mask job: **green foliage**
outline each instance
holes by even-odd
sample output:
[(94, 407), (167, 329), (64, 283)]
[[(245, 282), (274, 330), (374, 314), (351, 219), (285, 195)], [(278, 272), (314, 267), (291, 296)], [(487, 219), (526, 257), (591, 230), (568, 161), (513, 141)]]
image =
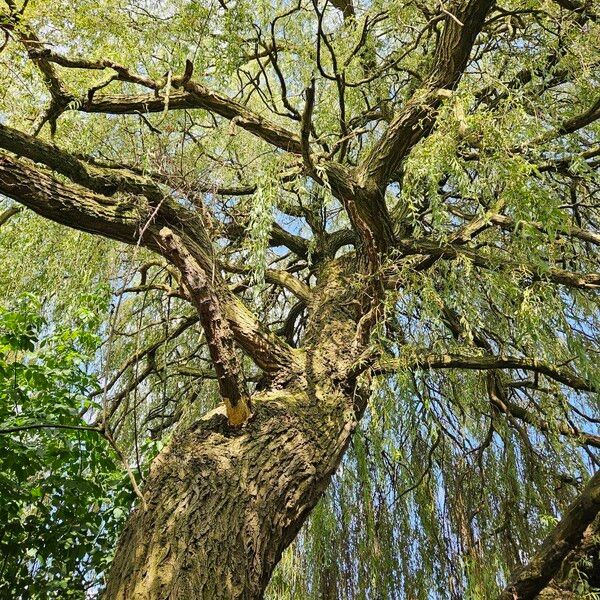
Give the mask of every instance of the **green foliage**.
[[(504, 0), (497, 5), (467, 73), (438, 111), (435, 131), (415, 147), (386, 196), (396, 225), (413, 238), (449, 243), (462, 225), (479, 216), (486, 225), (456, 260), (437, 260), (423, 271), (410, 256), (384, 267), (399, 281), (399, 291), (390, 293), (374, 344), (408, 363), (427, 352), (482, 355), (475, 337), (482, 332), (495, 354), (531, 357), (569, 368), (599, 386), (599, 295), (549, 283), (543, 276), (556, 267), (583, 273), (598, 272), (598, 247), (568, 234), (576, 226), (598, 233), (600, 176), (598, 170), (599, 120), (570, 135), (555, 135), (555, 128), (597, 103), (600, 23), (564, 9), (552, 0)], [(600, 412), (597, 395), (576, 393), (549, 379), (519, 370), (497, 372), (512, 401), (540, 417), (544, 430), (492, 408), (488, 373), (473, 371), (434, 371), (403, 368), (374, 383), (374, 396), (358, 434), (326, 494), (275, 573), (268, 592), (272, 600), (491, 598), (514, 565), (540, 542), (598, 460), (595, 450), (559, 433), (565, 423), (597, 435)], [(193, 310), (178, 294), (177, 273), (142, 249), (128, 249), (22, 213), (0, 228), (0, 429), (44, 422), (82, 427), (109, 407), (116, 440), (135, 472), (144, 472), (175, 426), (184, 427), (218, 402), (215, 381), (205, 376), (208, 354), (196, 323), (177, 333)], [(340, 101), (330, 51), (321, 47), (321, 66), (331, 77), (320, 77), (316, 62), (316, 16), (311, 2), (292, 3), (261, 0), (77, 0), (29, 0), (23, 19), (56, 51), (93, 60), (108, 58), (153, 78), (182, 73), (186, 58), (193, 60), (195, 80), (243, 104), (274, 123), (298, 134), (299, 122), (284, 104), (272, 57), (252, 58), (275, 38), (289, 104), (302, 113), (307, 82), (317, 76), (311, 149), (316, 158), (332, 149), (341, 136)], [(279, 332), (296, 299), (265, 283), (266, 268), (285, 268), (309, 285), (315, 282), (310, 257), (320, 251), (319, 225), (330, 233), (349, 228), (347, 215), (326, 185), (319, 189), (288, 156), (234, 124), (201, 110), (125, 116), (80, 114), (77, 99), (61, 117), (53, 142), (74, 153), (130, 165), (174, 179), (178, 197), (206, 186), (257, 185), (255, 194), (205, 198), (215, 215), (244, 229), (242, 240), (218, 240), (219, 259), (244, 268), (227, 281), (249, 303), (259, 307), (264, 324)], [(109, 559), (120, 523), (131, 502), (130, 485), (97, 431), (30, 429), (0, 436), (0, 551), (0, 595), (40, 598), (92, 595)], [(393, 115), (420, 86), (441, 29), (437, 3), (371, 0), (355, 3), (357, 20), (349, 25), (328, 1), (323, 25), (345, 82), (368, 81), (344, 91), (345, 126), (352, 128), (344, 163), (354, 167), (380, 140)], [(42, 76), (13, 39), (0, 53), (0, 114), (6, 123), (25, 130), (50, 100)], [(308, 240), (309, 260), (285, 259), (268, 244), (273, 222)], [(110, 72), (57, 68), (64, 83), (81, 99)], [(147, 93), (132, 84), (114, 81), (100, 93)], [(457, 313), (460, 334), (451, 333), (443, 306)], [(491, 226), (493, 213), (509, 218), (509, 228)], [(256, 370), (248, 358), (243, 367), (250, 383), (256, 381)], [(479, 269), (468, 251), (482, 252), (488, 265)], [(295, 339), (301, 341), (304, 312), (296, 319)], [(110, 281), (110, 290), (97, 293), (97, 281)], [(554, 162), (568, 156), (568, 168)], [(47, 126), (39, 137), (50, 140)]]
[(90, 394), (98, 388), (98, 378), (91, 367), (100, 341), (98, 334), (102, 316), (106, 308), (106, 291), (80, 297), (73, 323), (50, 323), (42, 316), (43, 308), (39, 300), (31, 294), (20, 297), (10, 309), (0, 309), (0, 521), (3, 525), (0, 540), (0, 597), (5, 598), (83, 598), (100, 584), (99, 578), (109, 564), (115, 538), (132, 501), (127, 479), (107, 442), (98, 432), (80, 429), (89, 426), (81, 416), (90, 408)]

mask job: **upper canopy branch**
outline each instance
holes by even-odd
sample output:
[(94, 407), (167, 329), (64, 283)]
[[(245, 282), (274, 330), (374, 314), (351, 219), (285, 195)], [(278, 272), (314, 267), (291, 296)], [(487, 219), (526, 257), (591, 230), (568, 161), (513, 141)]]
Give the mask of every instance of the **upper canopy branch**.
[[(236, 124), (276, 147), (297, 154), (301, 154), (301, 146), (299, 136), (259, 115), (240, 103), (216, 92), (191, 79), (193, 71), (193, 64), (187, 60), (184, 75), (158, 80), (136, 74), (126, 67), (110, 59), (92, 60), (82, 57), (71, 58), (44, 47), (41, 41), (30, 34), (30, 41), (24, 40), (30, 58), (43, 67), (42, 71), (51, 86), (52, 96), (58, 98), (66, 98), (68, 102), (74, 98), (62, 83), (53, 65), (57, 64), (63, 67), (91, 70), (111, 69), (117, 73), (114, 79), (140, 85), (153, 90), (154, 95), (106, 95), (96, 96), (96, 92), (105, 85), (89, 89), (87, 96), (72, 104), (80, 111), (94, 113), (119, 114), (131, 114), (155, 112), (162, 112), (166, 109), (205, 109), (230, 120), (235, 120)], [(159, 91), (166, 86), (185, 90), (160, 96)], [(63, 103), (61, 110), (65, 109), (67, 103)]]
[(43, 75), (44, 81), (51, 95), (55, 99), (59, 99), (68, 95), (65, 87), (51, 62), (42, 57), (33, 55), (42, 47), (42, 42), (33, 30), (22, 21), (23, 9), (19, 9), (13, 0), (4, 0), (10, 12), (5, 18), (5, 22), (2, 23), (2, 28), (11, 32), (15, 32), (18, 38)]
[(166, 109), (204, 109), (230, 120), (235, 120), (236, 124), (278, 148), (297, 154), (301, 154), (301, 143), (296, 134), (259, 115), (247, 107), (192, 80), (192, 63), (187, 60), (185, 73), (179, 77), (173, 77), (169, 84), (176, 88), (180, 88), (185, 91), (160, 95), (159, 91), (169, 83), (164, 79), (157, 81), (136, 74), (124, 66), (110, 60), (94, 61), (83, 58), (69, 58), (48, 49), (36, 51), (35, 56), (43, 57), (44, 61), (56, 63), (64, 67), (96, 70), (111, 69), (117, 72), (117, 79), (141, 85), (155, 91), (154, 95), (97, 95), (91, 90), (87, 97), (78, 103), (79, 110), (92, 113), (127, 114), (162, 112)]
[(374, 147), (361, 166), (362, 175), (375, 181), (379, 187), (384, 188), (388, 182), (396, 177), (401, 164), (413, 147), (432, 130), (436, 119), (436, 111), (442, 102), (457, 85), (463, 73), (476, 38), (483, 26), (485, 19), (495, 0), (469, 0), (461, 6), (452, 7), (445, 15), (445, 26), (436, 49), (433, 66), (423, 85), (396, 115), (381, 139)]

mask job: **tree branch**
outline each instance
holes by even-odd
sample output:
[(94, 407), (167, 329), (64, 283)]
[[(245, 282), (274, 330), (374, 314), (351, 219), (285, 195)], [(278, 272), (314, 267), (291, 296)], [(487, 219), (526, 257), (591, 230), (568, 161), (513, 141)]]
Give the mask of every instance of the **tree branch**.
[(454, 259), (459, 256), (463, 256), (471, 261), (475, 266), (489, 270), (496, 268), (507, 269), (521, 272), (525, 275), (531, 276), (534, 280), (545, 281), (581, 289), (600, 289), (600, 273), (587, 273), (583, 274), (549, 266), (544, 268), (528, 263), (521, 263), (508, 259), (499, 259), (479, 253), (474, 250), (451, 244), (440, 245), (426, 240), (419, 241), (411, 240), (400, 240), (397, 245), (405, 255), (416, 254), (422, 254), (428, 256), (414, 269), (421, 270), (428, 268), (438, 259)]
[[(289, 273), (283, 270), (267, 269), (264, 275), (265, 281), (285, 288), (293, 294), (305, 304), (309, 302), (312, 296), (310, 287)], [(251, 273), (251, 269), (247, 267), (241, 267), (231, 264), (221, 263), (222, 268), (226, 271), (240, 274)]]
[(474, 356), (454, 354), (425, 354), (414, 359), (382, 358), (374, 368), (375, 374), (384, 374), (407, 368), (434, 369), (445, 369), (454, 368), (474, 370), (515, 369), (530, 371), (542, 374), (575, 390), (590, 392), (600, 391), (597, 386), (581, 377), (571, 370), (564, 367), (557, 367), (533, 358), (525, 358), (506, 356), (490, 356), (486, 355)]
[(21, 207), (13, 206), (0, 213), (0, 226), (4, 225), (8, 221), (22, 210)]
[(533, 600), (537, 595), (551, 580), (558, 571), (565, 557), (580, 544), (586, 529), (594, 520), (600, 510), (600, 470), (591, 478), (578, 498), (568, 507), (559, 523), (544, 541), (538, 550), (532, 557), (528, 563), (524, 565), (514, 574), (509, 583), (499, 596), (499, 600)]
[(210, 354), (217, 377), (220, 394), (225, 404), (230, 425), (241, 426), (251, 414), (250, 399), (235, 351), (232, 332), (223, 313), (222, 304), (214, 285), (212, 285), (210, 276), (186, 249), (182, 239), (166, 226), (158, 232), (158, 242), (164, 249), (163, 253), (182, 273), (184, 285), (188, 288), (192, 302), (197, 309), (206, 338)]
[(5, 428), (0, 428), (0, 434), (6, 434), (17, 433), (23, 431), (35, 429), (61, 429), (83, 431), (94, 431), (102, 434), (102, 430), (96, 426), (84, 426), (60, 424), (40, 423), (35, 424), (30, 424)]
[(380, 141), (373, 149), (360, 166), (361, 171), (364, 177), (373, 179), (379, 187), (384, 187), (391, 180), (397, 177), (399, 167), (410, 151), (421, 139), (430, 133), (435, 123), (437, 109), (458, 83), (465, 68), (476, 38), (483, 26), (485, 19), (495, 0), (468, 0), (461, 9), (452, 9), (452, 16), (445, 14), (445, 26), (435, 52), (434, 65), (424, 83), (423, 87), (419, 89), (395, 117)]
[[(297, 135), (259, 115), (237, 102), (214, 92), (194, 81), (189, 81), (183, 87), (185, 92), (175, 92), (170, 94), (168, 104), (168, 110), (197, 109), (204, 109), (230, 120), (235, 120), (235, 124), (274, 146), (294, 154), (301, 155), (301, 147), (300, 140)], [(119, 114), (158, 113), (165, 110), (166, 97), (149, 94), (147, 95), (94, 95), (92, 99), (87, 98), (82, 100), (78, 110), (89, 113)]]

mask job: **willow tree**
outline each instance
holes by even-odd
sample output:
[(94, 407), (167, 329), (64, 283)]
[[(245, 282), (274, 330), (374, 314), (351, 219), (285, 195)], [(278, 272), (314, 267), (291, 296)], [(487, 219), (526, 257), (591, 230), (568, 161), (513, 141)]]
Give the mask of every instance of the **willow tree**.
[[(125, 449), (132, 479), (145, 435), (163, 441), (120, 538), (103, 597), (107, 599), (262, 598), (271, 578), (270, 597), (385, 598), (565, 596), (598, 585), (595, 519), (600, 506), (600, 476), (589, 477), (597, 462), (600, 376), (598, 295), (600, 59), (599, 6), (588, 0), (453, 0), (449, 3), (318, 0), (296, 2), (83, 0), (2, 0), (0, 191), (10, 202), (3, 217), (18, 230), (21, 206), (63, 226), (116, 241), (121, 263), (112, 270), (114, 312), (105, 330), (103, 386), (97, 407), (81, 413), (88, 427)], [(317, 504), (317, 509), (273, 577), (274, 569)], [(199, 415), (216, 389), (223, 404)], [(36, 221), (41, 241), (47, 229)]]

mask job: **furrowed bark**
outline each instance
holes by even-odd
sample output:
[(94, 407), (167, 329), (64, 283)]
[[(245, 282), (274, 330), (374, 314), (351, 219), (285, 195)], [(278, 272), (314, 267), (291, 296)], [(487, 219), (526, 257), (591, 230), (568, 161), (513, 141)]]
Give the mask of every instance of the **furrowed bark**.
[(545, 540), (529, 562), (525, 565), (512, 577), (510, 582), (500, 595), (498, 600), (530, 600), (534, 598), (544, 589), (559, 570), (565, 557), (580, 544), (587, 528), (594, 521), (600, 510), (600, 470), (590, 480), (579, 497), (569, 506), (560, 522)]
[(150, 199), (158, 201), (164, 197), (164, 190), (155, 182), (150, 179), (124, 169), (100, 169), (93, 166), (52, 144), (5, 125), (0, 124), (0, 147), (15, 154), (43, 164), (91, 191), (111, 196), (118, 192), (128, 192), (145, 196)]
[(325, 489), (343, 454), (357, 422), (353, 399), (316, 385), (303, 389), (275, 392), (252, 398), (258, 414), (238, 433), (228, 427), (222, 415), (213, 414), (173, 440), (154, 462), (146, 486), (147, 512), (139, 507), (128, 522), (112, 565), (104, 600), (151, 600), (161, 598), (211, 600), (255, 600), (261, 598), (276, 564)]
[(337, 263), (323, 268), (318, 287), (312, 300), (306, 338), (306, 368), (283, 388), (259, 393), (252, 398), (256, 414), (240, 429), (230, 429), (220, 411), (213, 411), (187, 431), (178, 434), (152, 465), (145, 492), (147, 510), (137, 509), (127, 524), (112, 565), (104, 600), (153, 600), (159, 598), (213, 600), (257, 600), (261, 598), (277, 562), (322, 494), (341, 459), (365, 406), (367, 397), (349, 373), (357, 355), (346, 344), (356, 330), (356, 318), (346, 308), (354, 293), (348, 281), (352, 274), (343, 277)]
[(148, 204), (138, 199), (134, 201), (123, 198), (109, 198), (92, 192), (81, 186), (64, 184), (46, 173), (9, 156), (0, 154), (0, 192), (48, 219), (93, 234), (99, 234), (114, 240), (130, 244), (136, 244), (140, 238), (141, 225), (150, 217), (151, 212)]
[(600, 517), (596, 517), (595, 521), (585, 530), (582, 541), (564, 560), (559, 571), (547, 586), (537, 595), (536, 600), (581, 600), (581, 594), (577, 594), (579, 585), (584, 581), (591, 589), (600, 588)]
[(385, 186), (380, 187), (371, 180), (365, 178), (355, 169), (349, 169), (340, 164), (331, 162), (326, 164), (324, 168), (327, 175), (327, 182), (333, 193), (342, 203), (347, 213), (354, 230), (357, 234), (371, 269), (375, 270), (380, 263), (382, 258), (395, 243), (394, 226), (385, 201)]

